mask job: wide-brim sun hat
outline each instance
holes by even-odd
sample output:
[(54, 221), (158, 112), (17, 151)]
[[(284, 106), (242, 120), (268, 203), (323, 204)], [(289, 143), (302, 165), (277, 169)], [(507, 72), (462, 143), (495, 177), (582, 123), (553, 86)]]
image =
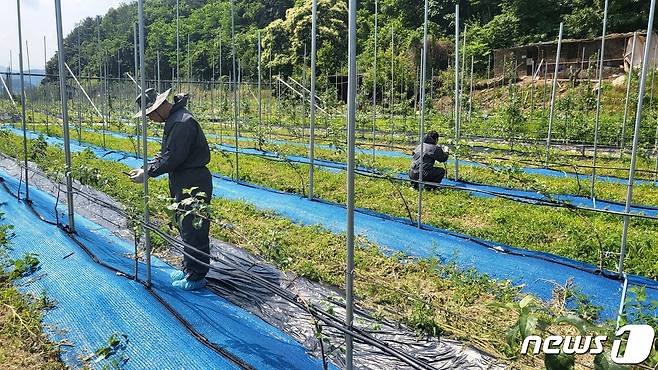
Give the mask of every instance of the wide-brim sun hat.
[[(146, 114), (147, 116), (151, 113), (156, 110), (165, 102), (169, 95), (172, 89), (169, 89), (164, 92), (160, 94), (156, 94), (155, 89), (149, 88), (144, 92), (146, 99)], [(137, 113), (134, 114), (133, 118), (139, 118), (142, 116), (141, 105), (141, 99), (142, 95), (140, 94), (135, 101), (140, 109)]]

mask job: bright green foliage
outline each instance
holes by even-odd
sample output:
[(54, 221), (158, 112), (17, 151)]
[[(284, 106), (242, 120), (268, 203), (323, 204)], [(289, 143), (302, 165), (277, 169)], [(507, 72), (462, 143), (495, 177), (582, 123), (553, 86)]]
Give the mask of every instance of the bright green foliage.
[[(601, 34), (602, 1), (588, 0), (565, 1), (557, 0), (461, 0), (462, 29), (467, 25), (467, 56), (475, 55), (477, 71), (484, 72), (491, 49), (556, 39), (560, 20), (565, 22), (565, 37), (592, 37)], [(256, 74), (256, 35), (259, 29), (263, 34), (263, 61), (277, 73), (300, 75), (304, 44), (310, 50), (310, 14), (311, 0), (275, 0), (259, 1), (237, 0), (235, 4), (236, 56), (245, 70), (245, 76), (254, 78)], [(180, 0), (180, 76), (184, 79), (190, 66), (194, 77), (210, 80), (213, 59), (226, 77), (231, 69), (231, 14), (229, 0)], [(107, 15), (84, 19), (65, 39), (65, 48), (73, 66), (80, 59), (83, 75), (98, 75), (104, 59), (108, 60), (108, 73), (117, 75), (117, 51), (122, 71), (133, 71), (133, 27), (137, 15), (136, 2), (109, 9)], [(389, 33), (395, 29), (395, 53), (408, 79), (412, 80), (420, 60), (423, 13), (423, 1), (379, 0), (379, 37), (380, 65), (388, 66), (391, 58)], [(345, 0), (336, 1), (320, 0), (318, 4), (318, 67), (321, 74), (345, 73), (347, 38), (347, 4)], [(156, 51), (160, 50), (163, 76), (168, 79), (177, 60), (176, 41), (175, 0), (154, 0), (145, 3), (147, 36), (146, 57), (147, 75), (155, 75)], [(429, 0), (430, 45), (429, 69), (445, 69), (453, 49), (451, 39), (454, 28), (454, 1)], [(627, 32), (645, 28), (648, 16), (649, 1), (611, 1), (608, 32)], [(369, 0), (358, 3), (358, 52), (360, 66), (372, 66), (374, 22), (374, 0)], [(56, 61), (54, 57), (47, 63), (47, 73), (56, 73)], [(368, 73), (364, 77), (366, 86), (370, 84), (372, 76)], [(219, 56), (219, 43), (223, 53)]]

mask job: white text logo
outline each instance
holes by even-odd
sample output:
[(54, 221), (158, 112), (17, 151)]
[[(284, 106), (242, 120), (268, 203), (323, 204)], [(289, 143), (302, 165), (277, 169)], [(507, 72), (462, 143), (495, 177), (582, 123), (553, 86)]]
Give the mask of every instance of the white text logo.
[[(521, 349), (521, 354), (527, 354), (531, 344), (533, 344), (532, 351), (533, 355), (542, 352), (546, 354), (557, 354), (561, 353), (570, 354), (583, 354), (587, 353), (595, 355), (602, 353), (604, 349), (604, 343), (608, 340), (607, 336), (550, 336), (544, 339), (538, 336), (529, 336), (524, 339)], [(624, 353), (620, 356), (622, 339), (615, 339), (612, 344), (611, 359), (618, 364), (639, 364), (647, 359), (652, 349), (655, 333), (653, 328), (648, 325), (627, 325), (620, 328), (615, 334), (618, 338), (627, 333), (628, 337)]]

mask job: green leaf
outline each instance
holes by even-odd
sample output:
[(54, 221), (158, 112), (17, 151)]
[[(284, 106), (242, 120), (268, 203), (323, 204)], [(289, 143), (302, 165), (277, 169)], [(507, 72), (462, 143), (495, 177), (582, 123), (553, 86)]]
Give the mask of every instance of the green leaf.
[(555, 319), (555, 324), (559, 324), (564, 323), (571, 325), (577, 329), (581, 335), (587, 335), (592, 328), (592, 324), (579, 317), (575, 316), (562, 316)]
[(562, 353), (556, 355), (554, 354), (546, 354), (544, 358), (544, 362), (546, 370), (570, 370), (574, 369), (575, 363), (575, 356)]
[(626, 368), (611, 361), (608, 355), (604, 351), (603, 353), (597, 354), (594, 359), (594, 370), (622, 370)]
[(519, 333), (519, 327), (518, 325), (514, 325), (507, 330), (506, 335), (506, 339), (507, 343), (510, 348), (515, 348), (517, 344), (518, 344), (516, 339)]
[(532, 296), (528, 295), (526, 295), (519, 303), (519, 307), (524, 308), (528, 307), (533, 301), (534, 300)]

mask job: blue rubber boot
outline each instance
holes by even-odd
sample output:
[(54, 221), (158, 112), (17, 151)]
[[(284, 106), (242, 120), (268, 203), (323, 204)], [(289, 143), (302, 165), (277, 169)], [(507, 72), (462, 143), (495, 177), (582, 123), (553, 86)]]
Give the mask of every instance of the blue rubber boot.
[(178, 270), (174, 270), (170, 275), (170, 277), (172, 281), (173, 282), (184, 279), (185, 277), (185, 275), (183, 271)]
[(197, 280), (193, 280), (182, 279), (182, 280), (173, 281), (172, 286), (187, 291), (198, 290), (206, 286), (207, 282), (206, 279)]

